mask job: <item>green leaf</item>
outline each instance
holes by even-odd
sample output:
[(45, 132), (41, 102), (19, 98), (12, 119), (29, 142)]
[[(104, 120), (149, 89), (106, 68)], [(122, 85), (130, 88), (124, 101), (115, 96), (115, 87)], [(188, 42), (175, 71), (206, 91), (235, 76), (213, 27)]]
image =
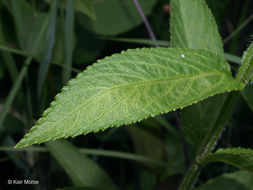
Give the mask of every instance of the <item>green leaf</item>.
[(229, 66), (224, 59), (210, 52), (203, 50), (191, 50), (176, 48), (145, 48), (141, 49), (129, 50), (106, 58), (91, 66), (85, 71), (69, 82), (67, 86), (63, 88), (62, 92), (56, 96), (56, 100), (52, 102), (51, 107), (44, 112), (43, 116), (25, 137), (15, 146), (18, 148), (55, 139), (89, 133), (104, 130), (109, 127), (117, 126), (134, 123), (148, 117), (153, 116), (190, 105), (194, 103), (216, 94), (228, 91), (241, 89), (243, 85), (234, 80), (230, 72)]
[(206, 99), (203, 101), (186, 108), (182, 110), (180, 114), (181, 118), (182, 127), (184, 132), (185, 137), (187, 140), (192, 146), (193, 147), (198, 148), (198, 147), (201, 143), (206, 135), (208, 131), (214, 124), (217, 118), (222, 110), (222, 106), (224, 103), (226, 96), (223, 95), (225, 94), (220, 94), (213, 97)]
[[(93, 1), (93, 5), (95, 12), (96, 16), (96, 20), (92, 20), (82, 14), (77, 15), (78, 20), (80, 24), (82, 24), (86, 28), (98, 34), (105, 35), (117, 35), (132, 29), (142, 23), (142, 20), (136, 8), (131, 0), (126, 0), (122, 1), (116, 0), (108, 0), (104, 1)], [(146, 15), (150, 14), (157, 0), (146, 0), (144, 1), (140, 1), (140, 4), (145, 14)]]
[(239, 70), (239, 71), (236, 76), (236, 80), (241, 81), (239, 82), (244, 82), (245, 85), (249, 83), (252, 79), (253, 81), (253, 43), (251, 43), (251, 44), (245, 52), (244, 52), (242, 60), (242, 64)]
[(223, 148), (219, 149), (214, 153), (212, 153), (208, 154), (203, 157), (199, 157), (197, 160), (198, 163), (202, 164), (206, 164), (210, 162), (223, 162), (229, 164), (230, 164), (241, 169), (253, 171), (253, 151), (252, 149), (240, 148), (230, 148), (222, 149)]
[[(215, 53), (223, 57), (224, 56), (223, 52), (222, 43), (216, 24), (211, 12), (206, 4), (204, 0), (197, 0), (193, 1), (185, 0), (171, 0), (171, 27), (170, 31), (171, 37), (171, 45), (175, 47), (184, 47), (192, 49), (206, 49)], [(188, 142), (192, 145), (196, 151), (198, 147), (201, 143), (205, 137), (208, 131), (215, 123), (222, 109), (226, 96), (222, 94), (214, 97), (211, 97), (204, 101), (193, 105), (184, 109), (180, 112), (182, 127), (186, 138)]]
[(223, 175), (210, 180), (204, 184), (199, 186), (200, 187), (193, 189), (196, 190), (223, 190), (227, 189), (232, 190), (253, 190), (253, 174), (252, 172), (244, 171), (237, 171), (239, 172), (235, 172)]
[(61, 141), (47, 142), (46, 145), (50, 152), (55, 158), (66, 172), (68, 175), (72, 180), (76, 186), (81, 186), (90, 187), (95, 189), (99, 189), (110, 190), (117, 189), (115, 185), (113, 183), (110, 178), (96, 163), (91, 160), (86, 156), (80, 152), (72, 145), (66, 141), (60, 140)]
[(178, 47), (196, 49), (206, 49), (215, 53), (221, 56), (225, 56), (223, 54), (222, 42), (218, 31), (217, 26), (210, 10), (206, 4), (204, 0), (196, 0), (192, 1), (186, 0), (171, 0), (171, 18), (170, 25), (171, 45), (174, 47)]

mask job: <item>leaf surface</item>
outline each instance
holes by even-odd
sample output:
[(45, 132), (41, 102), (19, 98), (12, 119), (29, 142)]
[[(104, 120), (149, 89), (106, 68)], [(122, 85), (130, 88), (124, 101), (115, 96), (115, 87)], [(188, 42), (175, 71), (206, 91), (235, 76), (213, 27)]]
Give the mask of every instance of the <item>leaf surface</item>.
[(252, 149), (240, 148), (227, 148), (225, 149), (219, 149), (214, 153), (209, 154), (203, 157), (198, 158), (198, 162), (201, 164), (206, 164), (210, 162), (222, 162), (233, 165), (234, 166), (242, 169), (247, 170), (253, 171), (253, 151)]
[(225, 174), (215, 178), (208, 181), (204, 184), (199, 186), (200, 187), (193, 189), (196, 190), (223, 190), (227, 189), (232, 190), (253, 190), (253, 174), (252, 172), (244, 171), (237, 171), (239, 172), (228, 173), (230, 174)]
[(114, 190), (118, 188), (113, 184), (113, 183), (110, 178), (96, 163), (91, 160), (85, 155), (78, 151), (79, 150), (66, 141), (61, 140), (59, 141), (55, 141), (46, 143), (46, 145), (50, 152), (55, 158), (66, 172), (68, 175), (72, 180), (76, 186), (81, 187), (90, 187), (96, 189), (110, 190)]
[(217, 26), (210, 10), (206, 4), (204, 0), (196, 0), (192, 1), (186, 0), (171, 0), (171, 15), (170, 28), (171, 44), (173, 47), (177, 47), (195, 49), (206, 49), (215, 53), (221, 56), (225, 56), (223, 54), (222, 42), (218, 31)]
[[(206, 4), (204, 0), (196, 0), (192, 1), (186, 0), (171, 0), (171, 22), (170, 30), (171, 40), (171, 44), (173, 47), (177, 47), (195, 49), (206, 49), (215, 53), (223, 57), (223, 52), (222, 43), (217, 27), (215, 20), (210, 10)], [(193, 146), (196, 151), (199, 146), (205, 137), (209, 129), (214, 126), (216, 121), (222, 110), (222, 106), (226, 98), (226, 95), (222, 94), (209, 98), (204, 101), (198, 103), (184, 109), (180, 112), (181, 122), (185, 137), (189, 143)]]
[(106, 58), (91, 66), (85, 71), (79, 74), (76, 78), (69, 81), (68, 86), (64, 87), (61, 93), (56, 96), (56, 100), (52, 102), (50, 107), (43, 114), (43, 116), (25, 137), (18, 143), (17, 147), (24, 147), (33, 144), (64, 137), (75, 136), (82, 134), (104, 130), (109, 127), (117, 126), (134, 123), (148, 117), (153, 116), (190, 105), (213, 95), (242, 88), (242, 84), (234, 80), (230, 72), (229, 66), (224, 59), (210, 52), (203, 50), (192, 50), (172, 48), (144, 48), (142, 49), (129, 50)]
[(182, 127), (185, 137), (186, 138), (188, 143), (196, 150), (202, 142), (208, 131), (214, 124), (222, 110), (222, 107), (224, 103), (226, 98), (226, 94), (219, 94), (212, 97), (208, 98), (203, 101), (199, 102), (198, 103), (185, 108), (180, 112)]
[(236, 78), (237, 80), (245, 83), (245, 85), (249, 83), (252, 79), (253, 81), (253, 43), (251, 43), (251, 44), (244, 53), (242, 59), (242, 64), (237, 74)]

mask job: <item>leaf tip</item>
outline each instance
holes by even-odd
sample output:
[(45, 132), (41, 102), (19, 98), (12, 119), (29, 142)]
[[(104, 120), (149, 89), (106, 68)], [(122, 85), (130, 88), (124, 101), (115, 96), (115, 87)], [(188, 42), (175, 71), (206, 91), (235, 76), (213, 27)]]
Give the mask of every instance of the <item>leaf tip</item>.
[(19, 141), (14, 147), (14, 149), (19, 149), (24, 148), (28, 145), (26, 145), (21, 142), (23, 139)]

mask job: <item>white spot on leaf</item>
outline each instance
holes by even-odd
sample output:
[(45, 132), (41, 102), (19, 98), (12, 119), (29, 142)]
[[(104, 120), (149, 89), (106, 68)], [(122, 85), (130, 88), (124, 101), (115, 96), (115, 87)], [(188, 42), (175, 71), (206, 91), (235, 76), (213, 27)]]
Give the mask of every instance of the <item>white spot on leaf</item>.
[(180, 57), (185, 58), (185, 55), (183, 54), (180, 55), (182, 56)]

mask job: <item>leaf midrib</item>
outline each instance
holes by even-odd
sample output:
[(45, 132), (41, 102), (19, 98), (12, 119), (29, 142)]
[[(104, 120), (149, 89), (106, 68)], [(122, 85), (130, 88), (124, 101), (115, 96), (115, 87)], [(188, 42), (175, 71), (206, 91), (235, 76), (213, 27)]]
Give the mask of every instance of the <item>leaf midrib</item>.
[[(113, 90), (118, 89), (123, 87), (132, 86), (141, 86), (147, 84), (145, 83), (154, 84), (166, 82), (169, 82), (175, 80), (180, 81), (186, 79), (192, 79), (201, 77), (206, 76), (220, 75), (224, 75), (224, 73), (217, 72), (214, 72), (210, 73), (203, 73), (198, 75), (188, 76), (181, 76), (170, 78), (152, 80), (142, 81), (134, 83), (130, 83), (122, 85), (119, 85), (115, 87), (104, 90), (100, 93), (95, 96), (100, 96)], [(60, 123), (64, 121), (70, 117), (71, 117), (73, 113), (78, 112), (85, 104), (87, 105), (94, 102), (94, 98), (95, 98), (94, 96), (92, 97), (93, 101), (89, 102), (86, 101), (64, 117), (64, 119), (60, 120), (56, 120), (59, 121), (55, 124), (56, 126)]]

